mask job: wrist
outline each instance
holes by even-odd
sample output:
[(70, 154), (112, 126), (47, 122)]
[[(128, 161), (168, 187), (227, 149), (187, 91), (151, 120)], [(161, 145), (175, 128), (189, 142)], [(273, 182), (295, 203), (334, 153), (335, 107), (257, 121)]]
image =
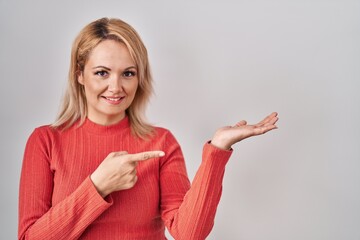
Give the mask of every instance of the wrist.
[(216, 139), (212, 139), (209, 143), (218, 148), (224, 150), (229, 150), (231, 149), (231, 145), (227, 144), (224, 142)]
[(94, 176), (94, 173), (90, 175), (90, 179), (92, 182), (95, 188), (99, 194), (100, 195), (104, 198), (112, 192), (107, 190), (105, 190), (107, 189), (100, 184), (100, 181), (97, 180), (96, 176)]

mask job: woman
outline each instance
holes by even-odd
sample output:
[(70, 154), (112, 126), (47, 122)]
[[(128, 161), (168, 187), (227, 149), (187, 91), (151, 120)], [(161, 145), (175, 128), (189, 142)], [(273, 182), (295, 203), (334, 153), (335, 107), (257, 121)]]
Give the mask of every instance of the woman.
[(204, 145), (202, 162), (190, 187), (180, 146), (168, 130), (146, 124), (143, 115), (145, 106), (152, 92), (152, 82), (146, 49), (138, 35), (132, 27), (120, 20), (103, 18), (89, 24), (80, 33), (73, 44), (68, 86), (58, 118), (54, 124), (37, 128), (30, 137), (25, 150), (20, 185), (19, 214), (19, 239), (166, 239), (164, 233), (165, 225), (175, 239), (205, 239), (212, 229), (216, 209), (220, 199), (224, 169), (232, 151), (231, 146), (242, 139), (265, 133), (276, 128), (277, 114), (273, 113), (256, 125), (249, 125), (243, 120), (234, 125), (218, 129), (211, 140)]

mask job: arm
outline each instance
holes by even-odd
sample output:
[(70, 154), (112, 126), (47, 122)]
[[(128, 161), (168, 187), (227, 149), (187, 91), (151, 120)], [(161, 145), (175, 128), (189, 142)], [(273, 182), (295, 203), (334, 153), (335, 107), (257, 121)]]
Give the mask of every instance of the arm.
[(179, 146), (173, 136), (169, 135), (167, 139), (167, 143), (173, 146), (167, 148), (165, 160), (161, 167), (160, 175), (161, 197), (161, 212), (162, 218), (173, 237), (178, 240), (187, 239), (205, 239), (210, 232), (213, 226), (216, 210), (220, 199), (222, 188), (222, 182), (226, 163), (231, 155), (232, 151), (224, 150), (217, 148), (209, 143), (205, 144), (203, 151), (202, 162), (193, 180), (191, 187), (187, 176), (183, 157)]
[(39, 128), (33, 132), (28, 141), (25, 150), (20, 182), (19, 201), (19, 216), (18, 239), (77, 239), (85, 229), (89, 225), (103, 212), (111, 206), (112, 202), (108, 203), (98, 194), (89, 177), (85, 179), (81, 185), (71, 194), (58, 204), (52, 207), (52, 202), (53, 180), (54, 174), (50, 167), (51, 159), (51, 142)]
[(168, 229), (175, 239), (205, 239), (212, 229), (217, 207), (220, 200), (222, 189), (222, 183), (224, 174), (225, 166), (231, 154), (231, 146), (235, 143), (249, 137), (262, 134), (275, 128), (275, 124), (277, 120), (275, 113), (266, 118), (261, 122), (255, 125), (247, 125), (245, 121), (241, 121), (234, 126), (221, 128), (216, 132), (211, 142), (205, 145), (203, 151), (202, 162), (196, 174), (191, 187), (189, 186), (184, 163), (180, 148), (173, 137), (171, 135), (167, 142), (172, 143), (173, 147), (167, 150), (167, 156), (166, 161), (161, 168), (161, 177), (160, 181), (161, 187), (161, 203), (162, 217)]

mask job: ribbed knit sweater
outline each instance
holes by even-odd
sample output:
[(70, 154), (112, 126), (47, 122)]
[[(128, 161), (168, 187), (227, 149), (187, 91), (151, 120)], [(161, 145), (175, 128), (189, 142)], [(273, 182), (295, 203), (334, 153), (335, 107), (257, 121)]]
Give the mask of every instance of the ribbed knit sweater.
[[(19, 220), (18, 239), (87, 239), (158, 240), (165, 239), (165, 225), (176, 240), (205, 239), (212, 229), (216, 210), (221, 196), (224, 168), (232, 152), (219, 149), (208, 143), (204, 145), (201, 164), (190, 186), (181, 149), (175, 138), (168, 130), (156, 127), (154, 137), (149, 140), (143, 140), (131, 134), (129, 119), (126, 117), (117, 124), (106, 126), (96, 124), (87, 119), (79, 128), (76, 123), (70, 128), (63, 131), (47, 126), (36, 128), (29, 138), (25, 150), (21, 175), (19, 198)], [(89, 177), (110, 152), (123, 151), (135, 153), (153, 150), (163, 150), (166, 156), (141, 162), (137, 166), (138, 181), (132, 189), (114, 192), (104, 198), (100, 196)]]

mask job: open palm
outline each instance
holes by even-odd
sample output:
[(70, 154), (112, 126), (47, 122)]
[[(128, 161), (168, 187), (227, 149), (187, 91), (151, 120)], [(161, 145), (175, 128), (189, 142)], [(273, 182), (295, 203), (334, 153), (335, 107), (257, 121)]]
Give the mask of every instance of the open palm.
[(253, 125), (248, 125), (245, 120), (240, 121), (233, 126), (226, 126), (218, 129), (215, 134), (211, 142), (214, 146), (224, 149), (230, 149), (232, 145), (244, 139), (254, 136), (260, 135), (277, 128), (275, 124), (278, 120), (277, 113), (275, 112), (268, 116), (258, 123)]

